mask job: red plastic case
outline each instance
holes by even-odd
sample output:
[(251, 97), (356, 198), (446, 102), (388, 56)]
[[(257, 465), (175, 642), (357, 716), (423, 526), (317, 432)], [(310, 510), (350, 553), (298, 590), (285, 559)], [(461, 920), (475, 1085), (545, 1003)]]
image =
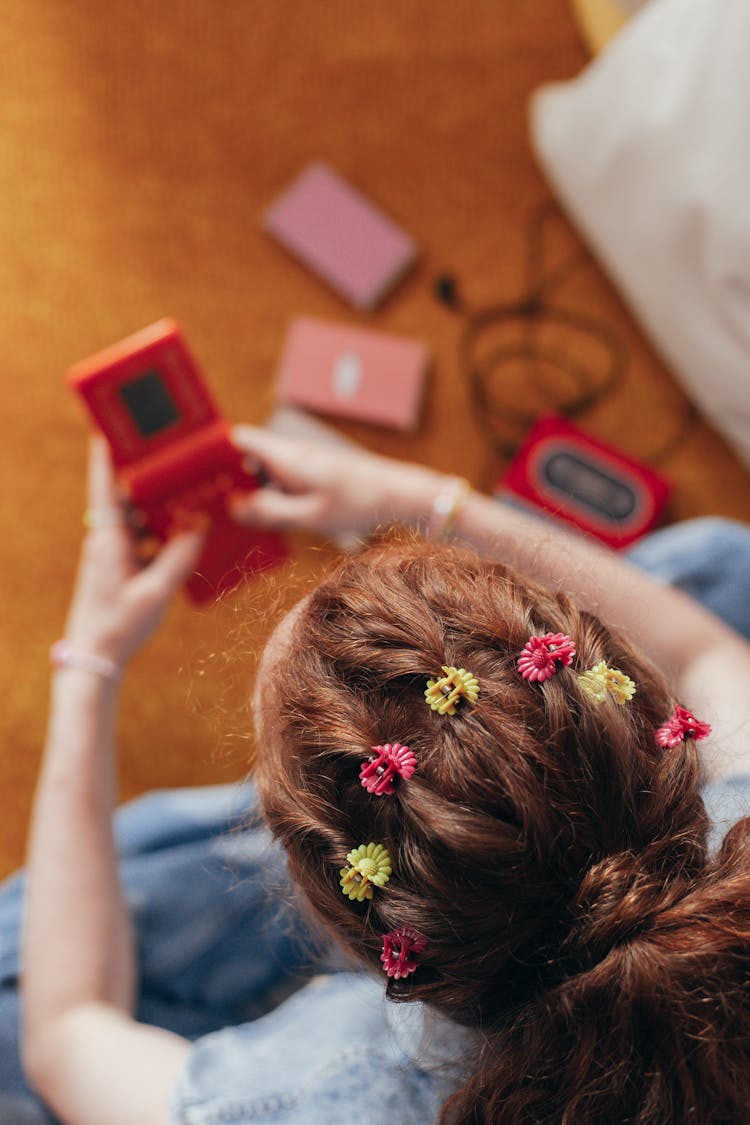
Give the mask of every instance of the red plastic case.
[(613, 548), (622, 550), (656, 526), (669, 498), (671, 487), (668, 481), (649, 467), (578, 429), (562, 417), (551, 415), (540, 419), (532, 429), (496, 490), (499, 497), (509, 493), (531, 507), (541, 510), (595, 536)]
[(81, 395), (95, 424), (106, 435), (120, 482), (147, 530), (164, 542), (174, 531), (191, 523), (198, 512), (208, 517), (211, 527), (197, 570), (186, 586), (195, 602), (209, 601), (237, 586), (247, 574), (268, 568), (288, 556), (285, 540), (275, 532), (240, 527), (227, 515), (226, 500), (235, 491), (246, 492), (258, 487), (258, 480), (244, 468), (242, 456), (229, 439), (229, 424), (219, 411), (185, 343), (178, 323), (166, 318), (70, 368), (66, 376), (69, 385)]

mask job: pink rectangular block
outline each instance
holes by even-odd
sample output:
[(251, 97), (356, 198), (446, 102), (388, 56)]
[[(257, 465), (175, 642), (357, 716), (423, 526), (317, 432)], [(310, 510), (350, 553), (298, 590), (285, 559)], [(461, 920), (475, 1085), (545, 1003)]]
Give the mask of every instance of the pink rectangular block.
[(417, 258), (417, 248), (414, 240), (374, 205), (325, 164), (316, 163), (307, 167), (273, 204), (264, 217), (263, 228), (354, 306), (366, 310), (372, 309), (396, 283)]
[(414, 430), (418, 423), (429, 356), (426, 347), (419, 341), (374, 331), (311, 318), (302, 317), (294, 320), (289, 329), (278, 371), (277, 396), (280, 403), (303, 407), (316, 412), (353, 418), (406, 431)]

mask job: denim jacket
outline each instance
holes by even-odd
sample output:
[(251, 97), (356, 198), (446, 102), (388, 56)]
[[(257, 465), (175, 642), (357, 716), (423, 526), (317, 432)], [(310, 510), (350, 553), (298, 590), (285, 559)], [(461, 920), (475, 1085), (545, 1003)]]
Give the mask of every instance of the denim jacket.
[(461, 1079), (461, 1060), (470, 1038), (466, 1032), (432, 1016), (419, 1005), (395, 1005), (384, 999), (383, 983), (368, 974), (343, 972), (313, 980), (271, 1012), (254, 1022), (206, 1036), (193, 1046), (172, 1098), (173, 1119), (185, 1125), (218, 1125), (222, 1123), (281, 1123), (292, 1125), (423, 1125), (438, 1120), (440, 1107)]

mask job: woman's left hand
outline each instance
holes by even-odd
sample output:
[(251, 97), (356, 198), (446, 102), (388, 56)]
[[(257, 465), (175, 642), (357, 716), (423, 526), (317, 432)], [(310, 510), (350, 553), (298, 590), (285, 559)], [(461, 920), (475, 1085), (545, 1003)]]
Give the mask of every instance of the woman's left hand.
[(125, 665), (156, 629), (174, 593), (196, 567), (206, 532), (193, 530), (178, 534), (167, 543), (147, 566), (140, 566), (136, 560), (136, 539), (126, 520), (105, 441), (97, 437), (91, 441), (88, 478), (88, 506), (95, 521), (84, 542), (65, 635), (71, 646), (112, 661), (120, 667)]

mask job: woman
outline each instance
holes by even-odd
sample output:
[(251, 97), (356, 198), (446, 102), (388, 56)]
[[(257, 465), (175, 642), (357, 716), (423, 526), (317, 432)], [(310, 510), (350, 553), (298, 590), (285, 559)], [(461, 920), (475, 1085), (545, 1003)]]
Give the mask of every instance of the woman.
[[(241, 1017), (224, 994), (210, 1015), (197, 1010), (221, 971), (228, 943), (216, 939), (198, 985), (186, 966), (170, 976), (166, 1002), (151, 1025), (136, 1021), (137, 970), (130, 914), (119, 881), (112, 829), (114, 728), (118, 677), (194, 563), (201, 541), (197, 534), (174, 539), (146, 571), (134, 571), (128, 529), (103, 517), (87, 542), (54, 683), (52, 714), (32, 825), (24, 945), (22, 1056), (31, 1082), (61, 1119), (84, 1123), (236, 1120), (302, 1122), (467, 1121), (731, 1121), (747, 1103), (745, 978), (750, 958), (750, 898), (743, 825), (733, 831), (717, 860), (705, 848), (710, 824), (698, 788), (707, 783), (713, 821), (736, 820), (745, 802), (741, 776), (748, 769), (748, 647), (738, 634), (682, 594), (655, 583), (611, 553), (552, 531), (429, 471), (358, 453), (327, 452), (243, 427), (236, 442), (262, 464), (271, 484), (236, 504), (236, 518), (267, 525), (367, 532), (379, 521), (424, 522), (433, 537), (449, 531), (474, 550), (467, 554), (413, 544), (379, 547), (347, 562), (279, 626), (261, 665), (256, 700), (260, 783), (270, 823), (288, 852), (291, 873), (331, 937), (313, 952), (295, 913), (281, 920), (263, 899), (245, 936), (243, 1014), (253, 1022), (202, 1036)], [(747, 612), (747, 533), (720, 525), (739, 557), (737, 579), (702, 592)], [(113, 513), (117, 500), (105, 451), (94, 448), (89, 503), (96, 513)], [(413, 751), (411, 767), (382, 787), (385, 741)], [(477, 687), (441, 710), (453, 687), (440, 674), (462, 660)], [(246, 870), (281, 881), (276, 852), (265, 851)], [(153, 841), (163, 804), (135, 813), (150, 824), (152, 867), (164, 858)], [(198, 836), (196, 808), (175, 818), (176, 835)], [(478, 561), (477, 554), (510, 562), (531, 580)], [(142, 976), (157, 1002), (159, 977), (152, 964)], [(382, 1005), (383, 981), (394, 998), (425, 1004)], [(191, 903), (166, 944), (178, 947)], [(378, 846), (374, 872), (357, 852)], [(342, 945), (350, 961), (336, 964), (334, 949)], [(679, 704), (691, 717), (678, 731)]]

